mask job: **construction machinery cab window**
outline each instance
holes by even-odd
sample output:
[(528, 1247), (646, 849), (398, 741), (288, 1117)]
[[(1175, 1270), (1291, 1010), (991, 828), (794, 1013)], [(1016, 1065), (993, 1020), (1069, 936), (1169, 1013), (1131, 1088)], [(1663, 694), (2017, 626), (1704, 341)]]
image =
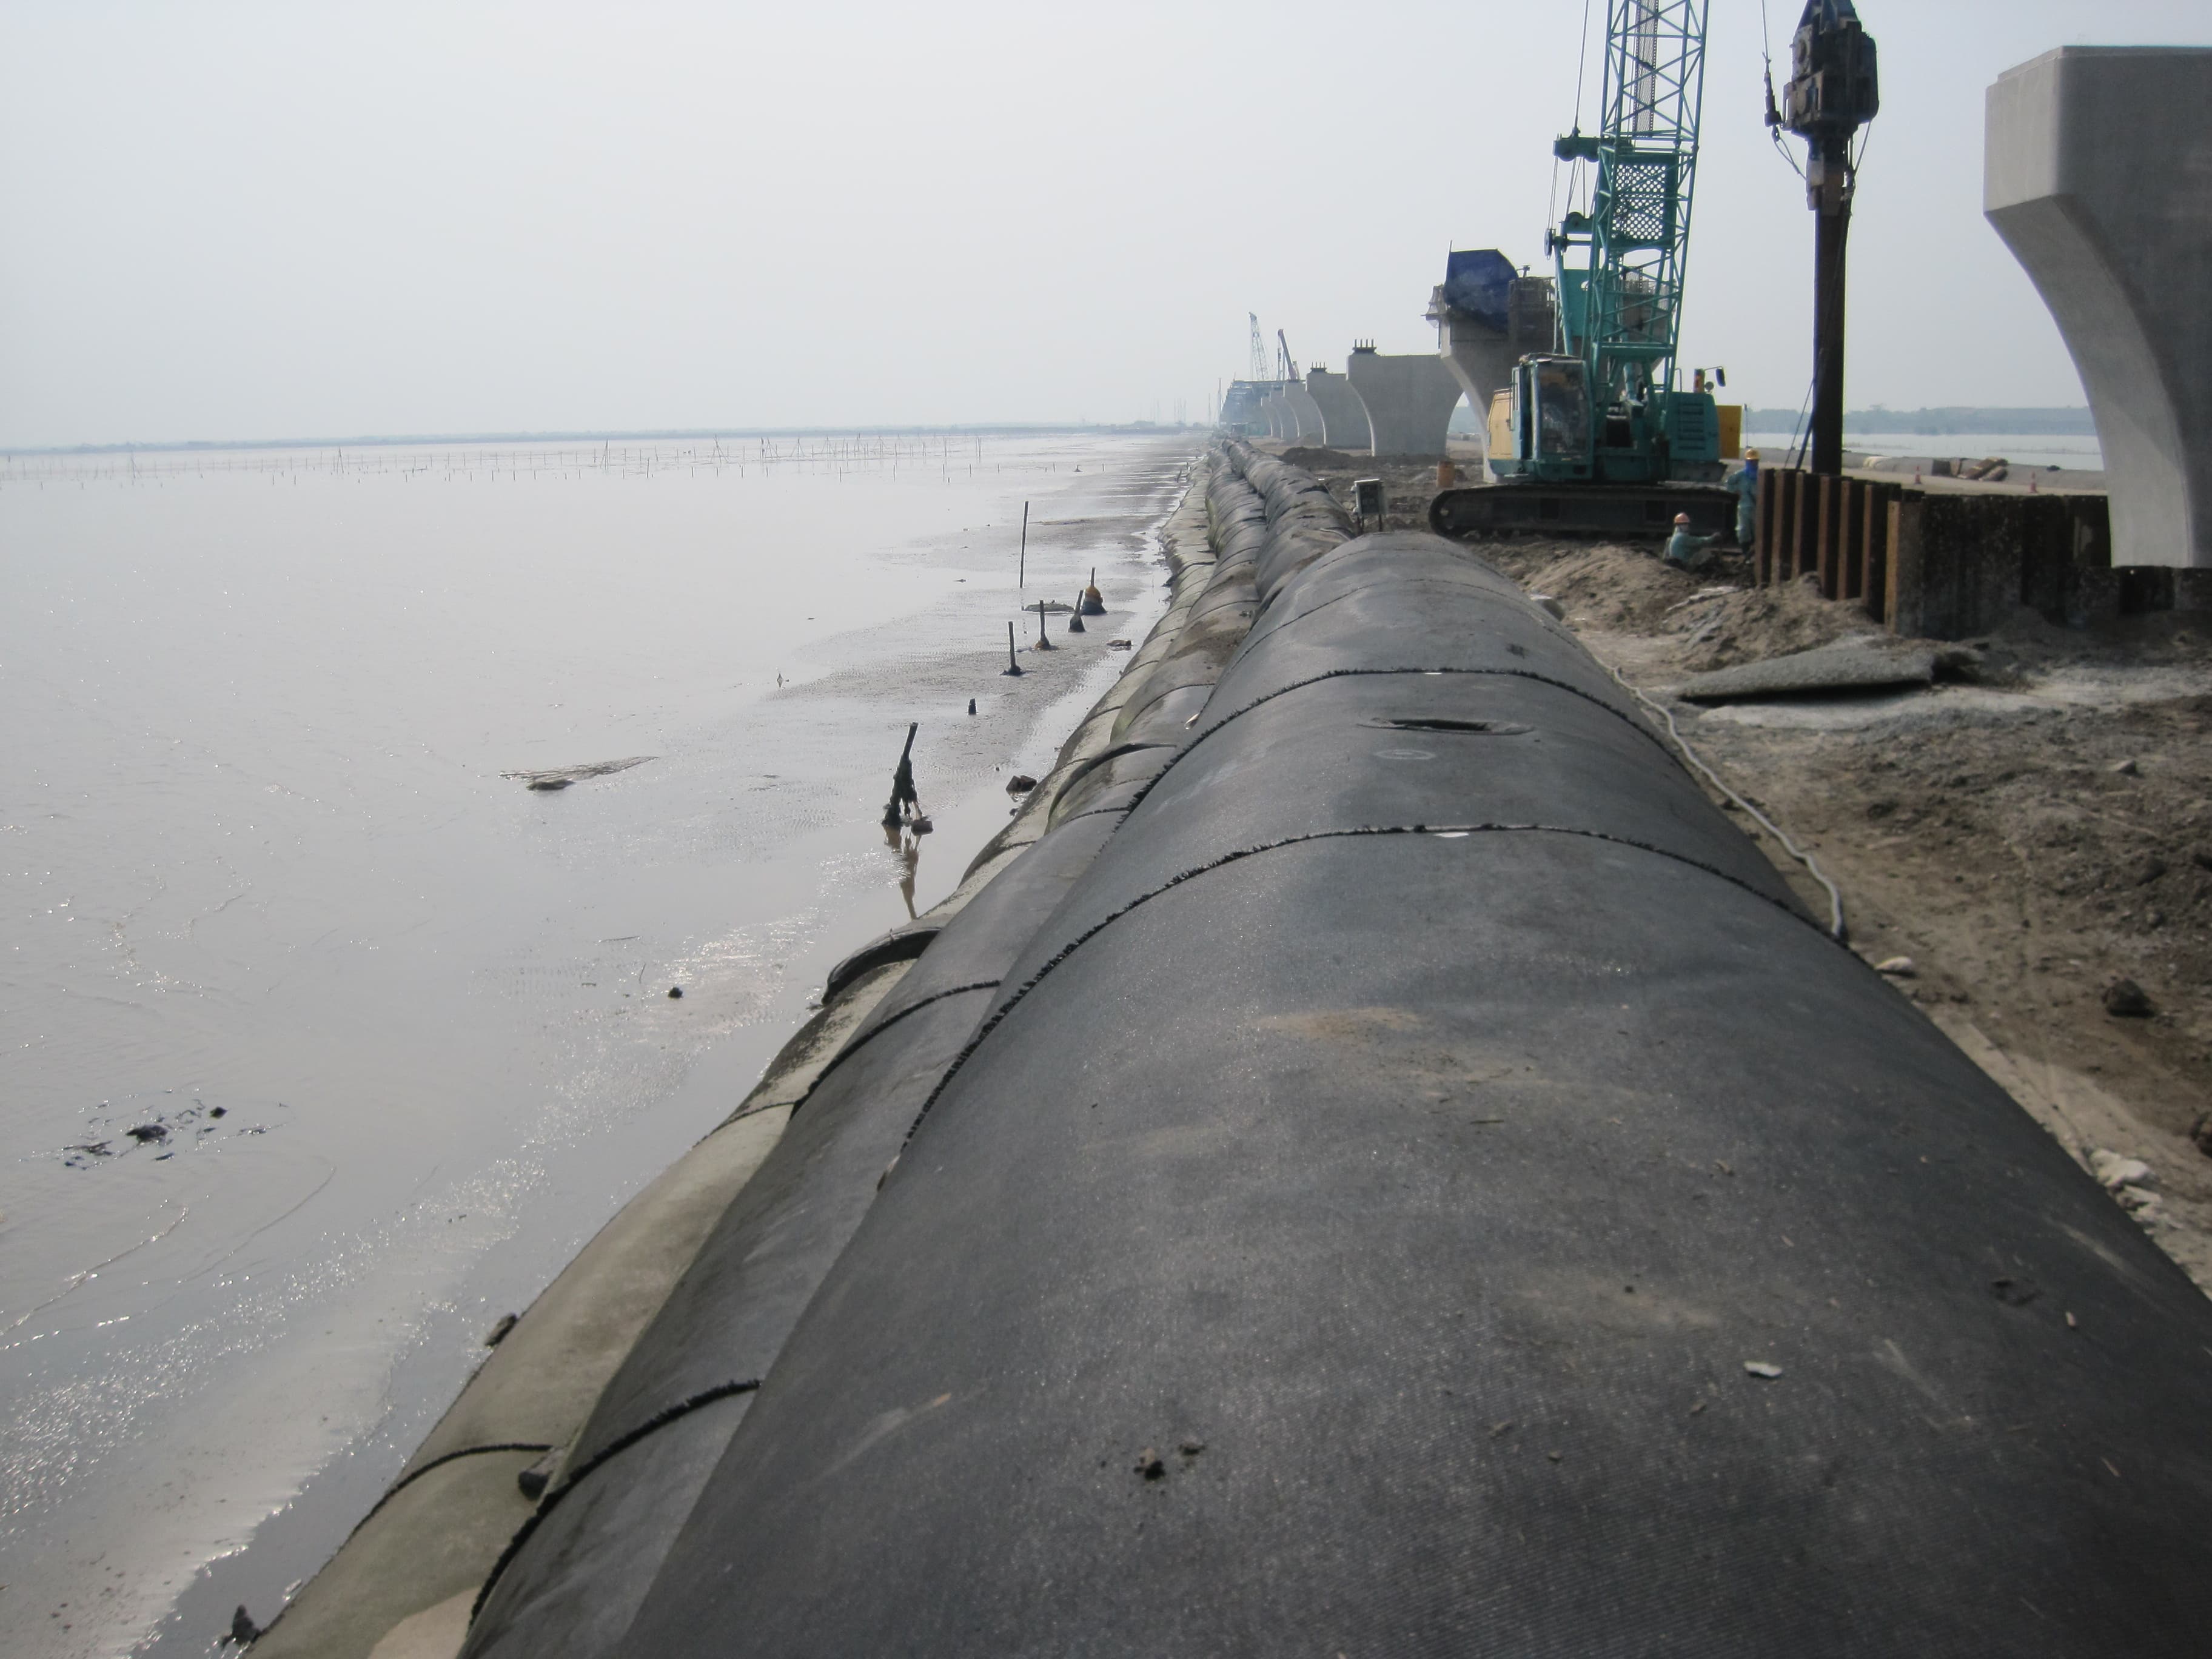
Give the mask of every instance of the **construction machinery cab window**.
[(1528, 360), (1523, 365), (1525, 382), (1534, 404), (1533, 436), (1535, 441), (1535, 459), (1577, 461), (1584, 459), (1591, 424), (1586, 364), (1578, 358), (1549, 357)]

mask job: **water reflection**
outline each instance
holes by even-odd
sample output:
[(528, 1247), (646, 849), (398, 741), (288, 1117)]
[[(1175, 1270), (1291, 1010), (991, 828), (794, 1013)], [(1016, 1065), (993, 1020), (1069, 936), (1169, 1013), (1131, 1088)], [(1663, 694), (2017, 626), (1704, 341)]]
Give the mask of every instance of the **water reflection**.
[(917, 814), (896, 824), (886, 823), (883, 827), (885, 845), (900, 858), (902, 869), (897, 884), (911, 919), (916, 919), (915, 896), (921, 836), (929, 833), (933, 827), (929, 819)]

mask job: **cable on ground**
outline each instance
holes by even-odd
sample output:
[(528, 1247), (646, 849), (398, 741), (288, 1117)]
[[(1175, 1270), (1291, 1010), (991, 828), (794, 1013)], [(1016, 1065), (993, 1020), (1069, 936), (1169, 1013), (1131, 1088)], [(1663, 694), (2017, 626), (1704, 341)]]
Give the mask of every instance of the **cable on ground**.
[(1684, 757), (1718, 790), (1771, 836), (1796, 861), (1801, 864), (1827, 894), (1831, 908), (1830, 933), (1839, 943), (1848, 944), (1848, 933), (1843, 901), (1838, 886), (1821, 870), (1811, 855), (1797, 847), (1786, 832), (1719, 777), (1682, 737), (1670, 711), (1632, 684), (1614, 667), (1607, 666), (1613, 678), (1664, 722), (1668, 733)]

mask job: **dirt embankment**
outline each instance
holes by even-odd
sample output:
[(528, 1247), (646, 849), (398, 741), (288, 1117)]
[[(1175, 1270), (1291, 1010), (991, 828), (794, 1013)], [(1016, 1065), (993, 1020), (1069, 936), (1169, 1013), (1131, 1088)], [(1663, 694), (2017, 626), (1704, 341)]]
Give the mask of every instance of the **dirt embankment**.
[[(1696, 576), (1662, 565), (1648, 548), (1522, 538), (1485, 544), (1481, 551), (1533, 591), (1553, 595), (1589, 648), (1670, 708), (1686, 739), (1738, 790), (1789, 830), (1843, 889), (1855, 949), (1871, 962), (1911, 958), (1893, 981), (2106, 1182), (2158, 1241), (2212, 1292), (2212, 617), (2145, 617), (2091, 633), (2055, 629), (2028, 611), (1990, 636), (1940, 647), (1941, 678), (1933, 688), (1698, 707), (1669, 694), (1691, 674), (1878, 631), (1856, 604), (1826, 602), (1808, 583), (1752, 591), (1743, 560), (1729, 557)], [(1825, 915), (1825, 900), (1778, 848), (1769, 853)], [(2141, 1161), (2148, 1174), (2124, 1170), (2100, 1152)]]

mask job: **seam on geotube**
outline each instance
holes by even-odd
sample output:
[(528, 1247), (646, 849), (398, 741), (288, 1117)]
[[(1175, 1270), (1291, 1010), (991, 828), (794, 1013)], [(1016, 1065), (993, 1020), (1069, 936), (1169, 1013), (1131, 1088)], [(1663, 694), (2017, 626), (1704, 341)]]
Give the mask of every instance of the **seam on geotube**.
[(643, 1439), (692, 1412), (720, 1400), (758, 1390), (762, 1382), (756, 1378), (714, 1385), (665, 1408), (610, 1443), (548, 1492), (501, 1553), (472, 1602), (469, 1621), (473, 1624), (501, 1576), (533, 1534), (538, 1525), (582, 1480)]
[[(1500, 592), (1463, 581), (1426, 576), (1383, 575), (1330, 597), (1273, 625), (1261, 639), (1261, 645), (1279, 635), (1281, 632), (1346, 600), (1382, 587), (1448, 587), (1462, 592), (1472, 592), (1510, 605), (1522, 597), (1520, 589)], [(1539, 628), (1565, 643), (1578, 644), (1571, 634), (1538, 609), (1534, 614), (1546, 618)]]
[(466, 1457), (493, 1453), (517, 1451), (548, 1451), (554, 1449), (550, 1443), (503, 1442), (484, 1443), (461, 1448), (439, 1455), (418, 1468), (404, 1474), (383, 1493), (362, 1520), (363, 1525), (402, 1491), (428, 1473), (447, 1464)]
[(1133, 811), (1172, 770), (1213, 734), (1279, 696), (1339, 678), (1410, 676), (1413, 677), (1481, 676), (1522, 678), (1564, 690), (1614, 716), (1654, 744), (1674, 764), (1680, 765), (1674, 752), (1648, 723), (1633, 714), (1601, 700), (1568, 682), (1528, 670), (1502, 668), (1334, 668), (1265, 693), (1196, 732), (1189, 741), (1179, 747), (1167, 766), (1146, 783), (1130, 807)]
[(1007, 997), (959, 1050), (922, 1104), (902, 1142), (902, 1153), (938, 1101), (982, 1042), (1048, 975), (1088, 942), (1142, 905), (1200, 876), (1258, 854), (1324, 840), (1402, 835), (1518, 833), (1554, 834), (1598, 841), (1651, 854), (1712, 876), (1771, 906), (1834, 942), (1825, 928), (1784, 901), (1759, 891), (1741, 878), (1704, 861), (1632, 838), (1588, 830), (1533, 823), (1449, 823), (1364, 827), (1313, 832), (1228, 852), (1175, 876), (1122, 904), (1063, 945)]
[[(849, 1039), (830, 1058), (805, 1091), (790, 1105), (794, 1116), (811, 1099), (812, 1095), (848, 1057), (861, 1051), (882, 1034), (891, 1030), (908, 1017), (954, 996), (997, 988), (1001, 981), (994, 979), (966, 983), (937, 991), (895, 1012), (878, 1024)], [(734, 1117), (725, 1122), (732, 1122), (739, 1120)]]

